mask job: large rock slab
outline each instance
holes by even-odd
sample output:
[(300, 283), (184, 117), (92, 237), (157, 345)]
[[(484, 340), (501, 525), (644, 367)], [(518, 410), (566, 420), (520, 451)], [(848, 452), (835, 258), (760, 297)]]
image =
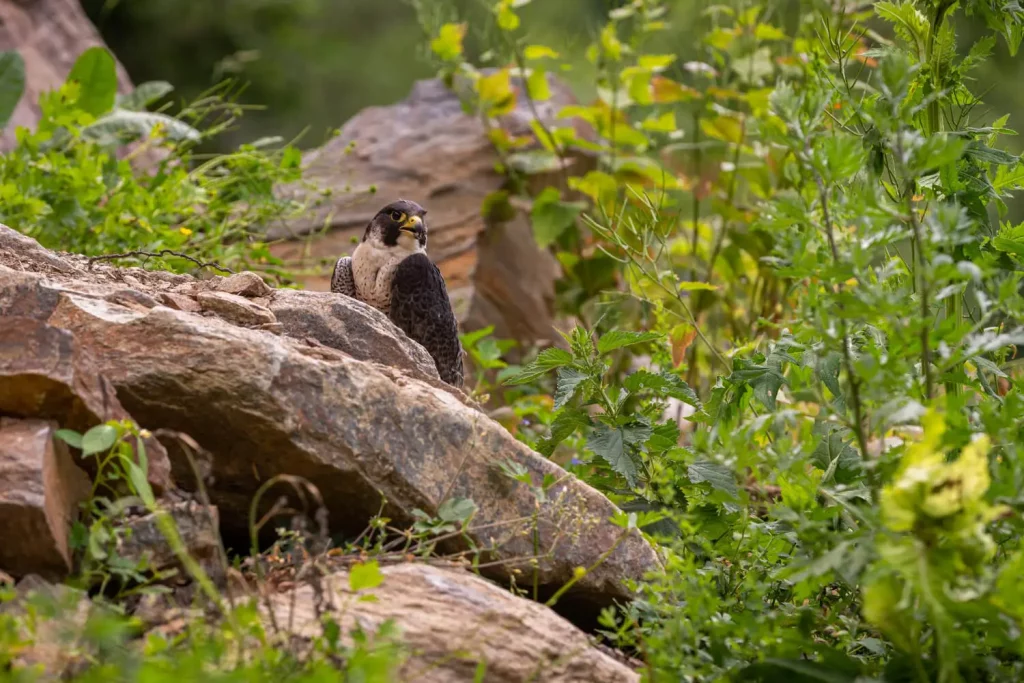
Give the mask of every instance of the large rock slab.
[[(481, 120), (465, 112), (457, 96), (438, 79), (416, 81), (407, 99), (390, 106), (368, 107), (343, 125), (337, 137), (305, 155), (306, 179), (333, 192), (324, 205), (295, 221), (271, 228), (268, 237), (283, 241), (272, 246), (270, 251), (290, 264), (316, 273), (299, 279), (306, 289), (328, 290), (333, 261), (343, 254), (350, 254), (372, 216), (383, 204), (398, 198), (415, 200), (426, 208), (429, 228), (428, 253), (444, 275), (460, 324), (469, 330), (495, 325), (495, 336), (528, 342), (560, 339), (552, 327), (555, 284), (561, 270), (552, 255), (536, 246), (527, 212), (519, 207), (506, 216), (483, 216), (484, 198), (507, 185), (507, 177), (495, 169), (500, 159)], [(515, 110), (497, 120), (497, 126), (513, 137), (534, 137), (530, 124), (535, 113), (520, 95)], [(574, 100), (567, 86), (551, 78), (552, 99), (536, 103), (536, 112), (547, 125), (567, 125), (566, 119), (556, 120), (558, 109)], [(573, 158), (572, 164), (590, 163), (582, 158)], [(581, 169), (573, 167), (572, 173), (582, 175)]]
[[(51, 420), (65, 428), (83, 433), (102, 422), (125, 419), (129, 416), (118, 400), (114, 388), (101, 375), (88, 354), (83, 352), (68, 332), (48, 326), (38, 317), (47, 310), (42, 300), (50, 297), (48, 293), (27, 286), (19, 279), (7, 278), (0, 272), (0, 329), (0, 415)], [(164, 448), (154, 437), (143, 437), (149, 461), (148, 479), (158, 493), (173, 488), (168, 457)], [(95, 458), (81, 461), (92, 476), (97, 475)], [(7, 314), (10, 310), (16, 313), (31, 313), (34, 317)], [(33, 306), (22, 305), (27, 301)]]
[[(564, 598), (562, 604), (593, 608), (631, 595), (627, 581), (639, 579), (658, 562), (654, 551), (636, 530), (627, 533), (607, 520), (618, 511), (607, 498), (514, 439), (505, 429), (468, 404), (463, 395), (415, 369), (420, 364), (410, 351), (399, 368), (374, 362), (374, 343), (350, 344), (348, 348), (370, 356), (362, 360), (331, 346), (238, 325), (219, 318), (148, 303), (162, 290), (193, 296), (199, 287), (217, 286), (181, 276), (96, 265), (92, 273), (77, 259), (49, 254), (0, 228), (0, 312), (25, 310), (20, 301), (31, 300), (35, 320), (70, 337), (77, 351), (89, 358), (97, 374), (116, 387), (117, 399), (143, 428), (176, 430), (191, 435), (208, 454), (212, 477), (206, 486), (228, 538), (248, 539), (248, 509), (255, 491), (275, 474), (303, 476), (321, 490), (334, 532), (358, 533), (386, 500), (385, 514), (396, 524), (411, 524), (416, 508), (433, 515), (451, 498), (471, 498), (479, 508), (466, 535), (488, 562), (487, 574), (501, 580), (532, 580), (534, 555), (538, 583), (547, 594), (570, 581), (577, 566), (592, 568)], [(300, 293), (273, 292), (262, 298), (280, 321), (310, 315), (344, 319), (344, 324), (325, 324), (318, 333), (324, 340), (351, 341), (350, 324), (389, 332), (394, 356), (413, 346), (379, 312), (344, 297), (310, 293), (317, 303), (304, 312)], [(556, 482), (539, 503), (531, 487), (504, 474), (503, 465), (522, 468), (536, 486), (547, 476)], [(182, 453), (171, 450), (173, 474), (181, 486), (192, 486), (191, 466)], [(23, 271), (25, 263), (38, 263), (46, 276)], [(452, 541), (447, 549), (465, 550), (463, 543)], [(268, 492), (267, 501), (288, 491)]]
[(73, 568), (69, 537), (72, 522), (77, 518), (80, 504), (89, 495), (90, 483), (84, 471), (76, 466), (65, 444), (54, 436), (58, 426), (54, 422), (36, 419), (24, 420), (0, 417), (0, 539), (0, 569), (18, 577), (32, 573), (55, 579), (62, 578)]
[[(387, 620), (393, 620), (399, 631), (399, 641), (406, 656), (401, 663), (398, 680), (443, 683), (474, 680), (479, 665), (484, 667), (484, 681), (496, 683), (524, 683), (531, 680), (553, 683), (625, 683), (641, 680), (637, 672), (593, 645), (585, 634), (544, 606), (516, 596), (468, 572), (412, 563), (382, 567), (383, 581), (378, 587), (357, 593), (349, 588), (348, 571), (338, 571), (323, 578), (323, 609), (338, 620), (343, 639), (348, 639), (356, 626), (372, 634)], [(272, 611), (278, 624), (291, 624), (290, 632), (302, 638), (320, 638), (323, 626), (317, 606), (318, 592), (308, 584), (301, 584), (285, 592), (272, 595), (263, 604), (264, 615)], [(376, 600), (359, 600), (363, 594), (372, 594)]]

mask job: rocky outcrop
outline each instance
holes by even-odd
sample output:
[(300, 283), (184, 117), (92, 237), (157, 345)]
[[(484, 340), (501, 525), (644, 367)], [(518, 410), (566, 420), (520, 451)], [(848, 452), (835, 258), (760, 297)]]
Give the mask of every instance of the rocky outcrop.
[[(405, 656), (397, 680), (427, 682), (470, 681), (481, 668), (486, 682), (503, 683), (542, 681), (553, 683), (629, 682), (641, 680), (635, 670), (594, 646), (583, 633), (542, 605), (520, 598), (467, 572), (422, 564), (411, 563), (382, 567), (383, 581), (377, 588), (356, 592), (350, 588), (348, 571), (338, 571), (323, 578), (321, 586), (300, 585), (271, 596), (263, 612), (272, 611), (278, 624), (290, 624), (290, 633), (309, 640), (323, 635), (322, 611), (339, 617), (342, 634), (351, 634), (357, 624), (366, 632), (373, 633), (389, 619), (398, 627)], [(373, 600), (358, 599), (367, 594), (374, 596)]]
[[(186, 433), (204, 450), (211, 476), (205, 485), (228, 540), (247, 542), (249, 505), (258, 489), (276, 474), (297, 475), (314, 484), (322, 494), (332, 534), (358, 534), (381, 507), (396, 526), (411, 525), (418, 510), (433, 516), (452, 499), (472, 499), (477, 509), (461, 537), (453, 535), (442, 549), (480, 559), (488, 576), (500, 581), (536, 581), (545, 595), (571, 581), (578, 566), (589, 569), (558, 604), (561, 609), (594, 609), (631, 595), (628, 584), (656, 565), (655, 552), (639, 534), (609, 523), (616, 509), (604, 496), (526, 447), (436, 376), (428, 355), (378, 312), (345, 296), (262, 289), (247, 275), (248, 286), (217, 277), (202, 281), (186, 276), (113, 267), (78, 257), (53, 254), (5, 227), (0, 227), (0, 330), (15, 324), (62, 350), (50, 359), (88, 362), (97, 382), (110, 383), (122, 408), (145, 429)], [(203, 305), (215, 291), (268, 310), (281, 329), (268, 331), (264, 320), (236, 316), (220, 306)], [(173, 477), (178, 486), (195, 488), (191, 462), (172, 440), (166, 441)], [(0, 352), (0, 379), (25, 363)], [(64, 386), (80, 380), (69, 370), (62, 375)], [(273, 488), (266, 497), (269, 501), (288, 490)], [(535, 491), (547, 477), (549, 485), (543, 497)], [(163, 303), (171, 294), (180, 305), (173, 308)], [(44, 416), (61, 421), (59, 410)], [(26, 418), (24, 406), (13, 414)]]
[[(483, 216), (484, 198), (505, 186), (506, 176), (495, 169), (501, 161), (480, 119), (466, 113), (456, 95), (437, 78), (417, 82), (406, 100), (390, 106), (366, 108), (345, 124), (336, 138), (305, 156), (306, 178), (333, 193), (322, 207), (299, 220), (270, 230), (272, 240), (286, 240), (271, 247), (272, 253), (305, 270), (320, 268), (317, 274), (299, 279), (307, 289), (328, 290), (334, 260), (351, 251), (384, 197), (413, 199), (428, 209), (428, 252), (443, 273), (460, 322), (469, 330), (494, 325), (496, 336), (524, 341), (559, 340), (552, 326), (554, 286), (561, 270), (552, 255), (536, 247), (528, 214), (519, 207), (506, 215)], [(512, 137), (532, 136), (533, 111), (521, 96), (516, 108), (496, 123)], [(560, 107), (573, 101), (568, 87), (551, 78), (552, 100), (535, 103), (538, 116), (551, 125)]]

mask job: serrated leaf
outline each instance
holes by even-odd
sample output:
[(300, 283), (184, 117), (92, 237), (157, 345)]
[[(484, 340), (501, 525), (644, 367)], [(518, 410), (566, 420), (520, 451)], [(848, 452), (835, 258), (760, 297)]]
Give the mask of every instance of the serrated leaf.
[(623, 386), (633, 394), (643, 390), (651, 391), (660, 396), (675, 398), (700, 410), (702, 406), (699, 399), (691, 387), (680, 377), (672, 373), (664, 373), (656, 374), (642, 369), (626, 377), (623, 381)]
[(735, 498), (738, 493), (738, 487), (735, 481), (735, 475), (730, 469), (718, 463), (706, 460), (700, 460), (687, 467), (687, 475), (692, 483), (700, 483), (707, 482), (715, 489)]
[(1024, 186), (1024, 164), (1018, 164), (1014, 166), (1008, 165), (999, 167), (992, 182), (993, 188), (998, 192), (1009, 190), (1018, 189)]
[(635, 332), (620, 330), (612, 330), (604, 335), (598, 340), (597, 347), (598, 353), (602, 355), (621, 348), (660, 339), (663, 335), (655, 332)]
[(558, 369), (554, 408), (557, 410), (563, 407), (572, 399), (580, 385), (582, 383), (589, 378), (588, 373), (573, 367), (563, 367)]
[(571, 364), (573, 360), (572, 354), (565, 350), (554, 346), (541, 352), (536, 360), (524, 368), (517, 374), (505, 380), (505, 385), (516, 385), (525, 383), (537, 378), (556, 368)]
[(135, 111), (143, 111), (151, 104), (165, 96), (174, 90), (173, 86), (169, 83), (164, 81), (148, 81), (137, 86), (129, 93), (116, 96), (116, 106), (121, 109)]
[(593, 429), (587, 440), (587, 448), (603, 459), (614, 471), (623, 476), (631, 487), (636, 486), (638, 473), (637, 466), (627, 449), (623, 430), (619, 428), (612, 428), (602, 424)]
[(785, 382), (785, 378), (781, 371), (780, 364), (776, 362), (758, 365), (742, 358), (738, 363), (739, 369), (734, 371), (732, 377), (743, 380), (753, 389), (755, 398), (770, 411), (774, 411), (776, 407), (776, 396), (780, 388)]
[(118, 87), (115, 60), (106, 48), (97, 46), (86, 49), (76, 60), (67, 78), (68, 82), (77, 82), (79, 86), (79, 95), (75, 105), (96, 117), (108, 112), (114, 107)]
[(589, 414), (579, 409), (567, 409), (560, 412), (551, 425), (551, 435), (539, 443), (537, 451), (548, 457), (553, 453), (557, 445), (577, 431), (591, 425)]
[(352, 565), (349, 571), (349, 586), (352, 591), (357, 592), (363, 590), (376, 588), (382, 584), (384, 579), (376, 560), (372, 560), (364, 563), (359, 563)]
[(1015, 165), (1019, 164), (1021, 160), (1020, 156), (1011, 154), (1002, 150), (992, 148), (977, 140), (973, 140), (967, 145), (964, 151), (964, 155), (972, 158), (984, 163), (992, 163), (1006, 165)]
[(82, 436), (81, 448), (83, 456), (87, 456), (93, 454), (108, 451), (115, 443), (118, 437), (118, 433), (117, 429), (110, 425), (102, 424), (93, 427)]
[(5, 51), (0, 54), (0, 129), (5, 129), (24, 93), (26, 81), (25, 66), (22, 56), (16, 51)]
[(678, 444), (680, 432), (678, 424), (674, 421), (669, 421), (658, 425), (653, 429), (650, 438), (646, 441), (646, 446), (649, 453), (662, 453), (676, 447)]

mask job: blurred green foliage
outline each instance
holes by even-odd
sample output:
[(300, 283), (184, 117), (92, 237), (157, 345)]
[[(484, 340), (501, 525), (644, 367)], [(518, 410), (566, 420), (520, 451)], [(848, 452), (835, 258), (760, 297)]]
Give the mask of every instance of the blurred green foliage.
[[(303, 132), (297, 143), (301, 148), (316, 147), (353, 115), (367, 106), (392, 104), (406, 96), (414, 80), (435, 75), (429, 57), (429, 42), (416, 14), (429, 17), (434, 25), (456, 18), (469, 24), (465, 45), (468, 57), (477, 62), (499, 39), (489, 18), (490, 8), (481, 0), (164, 0), (83, 0), (83, 5), (105, 39), (136, 82), (162, 80), (174, 83), (179, 98), (189, 102), (227, 76), (248, 85), (241, 102), (260, 107), (240, 119), (234, 128), (205, 143), (203, 148), (223, 152), (264, 136), (280, 135), (289, 140)], [(593, 97), (594, 71), (583, 58), (583, 51), (601, 29), (608, 11), (624, 4), (621, 0), (549, 0), (525, 5), (520, 13), (529, 41), (556, 45), (573, 70), (560, 72), (583, 100)], [(1015, 113), (1024, 109), (1024, 89), (1014, 86), (1024, 79), (1022, 60), (1012, 58), (1002, 40), (994, 48), (992, 57), (975, 72), (976, 86), (993, 112)], [(651, 50), (678, 55), (677, 63), (700, 58), (698, 23), (692, 19), (716, 3), (706, 0), (682, 0), (671, 4), (670, 28), (651, 45)], [(987, 33), (983, 18), (958, 15), (955, 20), (959, 52), (964, 53)], [(791, 35), (799, 21), (799, 1), (781, 0), (770, 4), (776, 22)], [(1011, 219), (1024, 220), (1024, 200), (1011, 200)], [(1024, 151), (1020, 138), (1007, 141), (1010, 151)], [(871, 28), (885, 29), (876, 21)]]

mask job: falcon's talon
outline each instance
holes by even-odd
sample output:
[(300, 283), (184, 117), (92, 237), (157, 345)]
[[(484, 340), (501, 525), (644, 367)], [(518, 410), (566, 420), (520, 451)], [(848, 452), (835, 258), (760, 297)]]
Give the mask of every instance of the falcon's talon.
[(423, 345), (433, 358), (439, 374), (445, 382), (458, 387), (463, 386), (462, 346), (459, 340), (457, 324), (441, 273), (426, 255), (427, 227), (423, 217), (427, 211), (413, 201), (399, 200), (382, 208), (368, 224), (361, 241), (351, 256), (337, 259), (331, 281), (331, 291), (356, 298), (382, 311), (413, 340)]

